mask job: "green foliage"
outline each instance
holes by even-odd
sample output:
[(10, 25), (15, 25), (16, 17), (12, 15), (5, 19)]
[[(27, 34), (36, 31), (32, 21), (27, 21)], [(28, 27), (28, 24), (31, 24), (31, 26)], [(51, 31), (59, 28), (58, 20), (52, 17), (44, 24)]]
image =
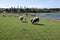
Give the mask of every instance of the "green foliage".
[[(57, 20), (49, 18), (40, 18), (40, 22), (38, 23), (41, 25), (35, 25), (31, 24), (30, 19), (30, 17), (27, 17), (27, 21), (29, 22), (25, 23), (21, 22), (18, 18), (19, 17), (13, 17), (15, 16), (9, 17), (4, 17), (0, 16), (0, 40), (60, 40), (60, 20)], [(43, 24), (43, 25), (42, 26), (42, 24)]]
[(59, 13), (60, 12), (60, 8), (42, 8), (44, 9), (38, 8), (16, 8), (10, 7), (12, 8), (4, 8), (2, 9), (0, 8), (1, 9), (0, 12), (1, 13), (7, 13), (5, 12), (10, 13), (19, 13), (17, 14), (26, 13), (57, 13), (55, 12)]

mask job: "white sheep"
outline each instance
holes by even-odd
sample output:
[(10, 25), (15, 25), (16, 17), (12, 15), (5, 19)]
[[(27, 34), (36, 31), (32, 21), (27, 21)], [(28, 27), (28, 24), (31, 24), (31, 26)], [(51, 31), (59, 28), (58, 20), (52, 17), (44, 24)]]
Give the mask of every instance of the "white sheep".
[(39, 22), (39, 17), (35, 17), (31, 19), (32, 24), (36, 22)]
[(25, 15), (21, 15), (23, 16), (19, 16), (19, 20), (24, 21), (25, 19)]

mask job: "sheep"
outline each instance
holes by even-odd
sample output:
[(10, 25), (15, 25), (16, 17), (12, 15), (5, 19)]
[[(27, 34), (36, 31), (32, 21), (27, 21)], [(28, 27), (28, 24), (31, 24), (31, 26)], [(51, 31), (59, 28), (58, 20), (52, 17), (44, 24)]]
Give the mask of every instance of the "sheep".
[(32, 24), (37, 23), (35, 22), (39, 22), (39, 17), (35, 17), (31, 19)]
[(19, 20), (23, 21), (26, 20), (25, 17), (25, 15), (21, 15), (23, 16), (19, 16)]
[(23, 18), (25, 17), (21, 16), (20, 15), (19, 20), (23, 20)]
[(2, 16), (5, 17), (7, 16), (3, 14)]

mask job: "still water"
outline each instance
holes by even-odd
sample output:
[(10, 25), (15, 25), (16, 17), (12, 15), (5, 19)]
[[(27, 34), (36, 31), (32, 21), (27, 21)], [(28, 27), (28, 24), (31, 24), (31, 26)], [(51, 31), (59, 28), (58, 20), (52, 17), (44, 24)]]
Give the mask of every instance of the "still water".
[(60, 18), (60, 14), (38, 14), (35, 16), (41, 17), (45, 17), (56, 18)]

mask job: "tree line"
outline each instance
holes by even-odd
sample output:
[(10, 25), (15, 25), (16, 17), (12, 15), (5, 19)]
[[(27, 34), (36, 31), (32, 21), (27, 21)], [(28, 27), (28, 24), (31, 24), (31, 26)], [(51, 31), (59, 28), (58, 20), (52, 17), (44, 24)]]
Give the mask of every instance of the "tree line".
[(7, 13), (53, 13), (60, 12), (60, 8), (42, 8), (44, 9), (38, 8), (0, 8), (0, 13), (6, 12)]

